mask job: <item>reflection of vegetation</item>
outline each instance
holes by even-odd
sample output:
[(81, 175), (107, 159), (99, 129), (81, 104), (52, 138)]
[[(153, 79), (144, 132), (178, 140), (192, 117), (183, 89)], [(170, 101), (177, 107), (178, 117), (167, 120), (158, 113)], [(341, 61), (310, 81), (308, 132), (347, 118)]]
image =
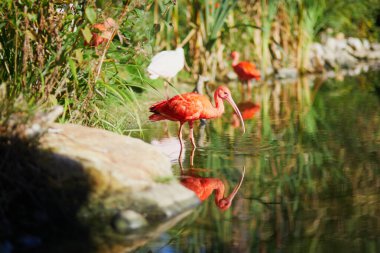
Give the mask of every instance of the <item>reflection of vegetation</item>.
[(272, 253), (285, 246), (288, 252), (325, 252), (333, 249), (339, 252), (364, 252), (371, 248), (376, 253), (380, 247), (375, 240), (379, 235), (378, 220), (379, 205), (380, 143), (379, 110), (372, 83), (378, 79), (378, 74), (370, 74), (356, 78), (347, 78), (342, 82), (328, 80), (323, 83), (318, 79), (312, 80), (302, 79), (293, 84), (256, 87), (254, 101), (260, 103), (262, 109), (261, 115), (246, 124), (250, 131), (249, 136), (241, 138), (239, 132), (231, 127), (227, 117), (212, 122), (208, 127), (207, 145), (196, 152), (194, 167), (205, 167), (213, 169), (203, 174), (207, 176), (217, 176), (236, 183), (236, 168), (247, 166), (246, 179), (240, 193), (240, 197), (226, 213), (220, 213), (213, 205), (212, 201), (205, 202), (193, 217), (178, 226), (182, 232), (176, 236), (172, 246), (183, 249), (192, 248), (195, 252), (204, 246), (206, 251), (231, 252), (255, 251), (259, 248)]

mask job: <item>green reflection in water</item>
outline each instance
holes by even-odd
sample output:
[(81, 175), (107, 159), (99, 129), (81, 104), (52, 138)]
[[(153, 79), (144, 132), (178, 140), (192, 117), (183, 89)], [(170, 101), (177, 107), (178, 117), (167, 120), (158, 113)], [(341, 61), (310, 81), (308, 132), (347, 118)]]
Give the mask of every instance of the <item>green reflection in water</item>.
[[(139, 250), (141, 252), (226, 252), (380, 252), (380, 163), (380, 118), (379, 73), (372, 72), (356, 77), (347, 77), (343, 80), (300, 79), (295, 83), (265, 85), (255, 88), (251, 100), (260, 105), (260, 112), (246, 122), (247, 133), (241, 137), (241, 130), (232, 125), (231, 109), (221, 119), (211, 120), (203, 130), (196, 126), (195, 133), (199, 148), (195, 152), (194, 167), (208, 169), (198, 173), (202, 176), (222, 179), (229, 193), (239, 179), (242, 167), (246, 166), (245, 180), (230, 209), (222, 213), (216, 206), (212, 195), (189, 217), (162, 236)], [(177, 136), (177, 123), (149, 123), (145, 137), (147, 141)], [(183, 167), (189, 168), (189, 153), (187, 149)], [(234, 97), (238, 101), (242, 96), (236, 87)], [(178, 163), (173, 167), (179, 175)], [(188, 130), (185, 126), (184, 137), (187, 138)], [(191, 146), (187, 140), (186, 146), (189, 150)]]

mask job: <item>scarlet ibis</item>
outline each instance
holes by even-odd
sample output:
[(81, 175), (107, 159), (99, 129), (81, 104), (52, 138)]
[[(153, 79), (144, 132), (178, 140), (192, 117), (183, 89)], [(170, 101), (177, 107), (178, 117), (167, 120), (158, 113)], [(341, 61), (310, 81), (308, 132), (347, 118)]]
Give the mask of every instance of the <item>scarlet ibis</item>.
[(211, 195), (214, 190), (215, 192), (214, 199), (216, 204), (218, 208), (224, 211), (228, 209), (231, 205), (233, 199), (237, 193), (241, 186), (244, 178), (245, 170), (244, 166), (241, 177), (238, 183), (228, 197), (224, 197), (225, 189), (224, 183), (220, 179), (216, 178), (206, 178), (198, 176), (184, 175), (182, 176), (180, 181), (182, 185), (191, 190), (196, 194), (201, 201), (205, 200)]
[(213, 106), (208, 97), (194, 92), (177, 95), (167, 100), (161, 101), (152, 105), (149, 109), (153, 114), (148, 118), (152, 121), (168, 120), (175, 121), (179, 121), (180, 125), (178, 133), (178, 137), (182, 148), (183, 144), (182, 139), (182, 128), (184, 123), (188, 122), (190, 129), (190, 140), (193, 146), (196, 147), (193, 134), (193, 121), (201, 119), (208, 119), (220, 117), (224, 112), (224, 107), (223, 100), (229, 102), (237, 114), (240, 118), (242, 124), (243, 132), (245, 132), (244, 122), (240, 113), (233, 99), (232, 98), (230, 90), (225, 86), (220, 86), (216, 89), (214, 94), (215, 106)]
[(260, 72), (253, 63), (245, 61), (239, 62), (239, 58), (240, 54), (237, 51), (233, 51), (230, 56), (233, 59), (232, 66), (238, 77), (242, 82), (247, 82), (248, 90), (250, 90), (252, 85), (251, 82), (253, 79), (258, 80), (260, 79)]

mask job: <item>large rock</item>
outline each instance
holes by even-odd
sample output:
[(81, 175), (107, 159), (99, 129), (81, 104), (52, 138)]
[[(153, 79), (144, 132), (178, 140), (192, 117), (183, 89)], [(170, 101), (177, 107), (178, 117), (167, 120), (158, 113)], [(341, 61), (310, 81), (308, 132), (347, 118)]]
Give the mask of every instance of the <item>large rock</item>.
[[(44, 151), (37, 160), (40, 165), (54, 181), (54, 187), (58, 187), (69, 207), (73, 201), (79, 207), (77, 216), (81, 222), (90, 228), (92, 234), (100, 234), (101, 239), (106, 232), (108, 240), (111, 234), (117, 238), (122, 235), (140, 233), (153, 235), (152, 231), (163, 222), (167, 223), (171, 219), (188, 212), (200, 202), (193, 192), (182, 186), (173, 175), (169, 159), (157, 148), (139, 139), (119, 135), (108, 131), (69, 124), (53, 124), (49, 130), (41, 139), (41, 147)], [(134, 248), (133, 242), (127, 242), (128, 249)], [(123, 244), (127, 243), (124, 236)], [(86, 197), (77, 197), (82, 194)], [(161, 233), (162, 227), (158, 227)], [(137, 238), (129, 236), (128, 238)]]
[[(127, 194), (124, 203), (118, 203), (126, 208), (133, 207), (134, 211), (148, 212), (142, 207), (147, 205), (147, 198), (150, 206), (154, 205), (161, 214), (168, 218), (197, 203), (195, 195), (177, 182), (173, 175), (169, 159), (155, 147), (138, 139), (120, 135), (103, 130), (70, 124), (54, 124), (50, 131), (41, 138), (41, 147), (51, 153), (50, 159), (43, 161), (43, 165), (49, 165), (52, 175), (57, 172), (62, 180), (71, 180), (77, 176), (79, 172), (69, 168), (54, 167), (50, 165), (59, 162), (63, 159), (67, 159), (77, 162), (82, 166), (83, 170), (93, 183), (90, 196), (94, 201), (102, 201), (101, 199), (113, 198), (115, 193), (119, 195)], [(146, 212), (145, 216), (151, 215)]]

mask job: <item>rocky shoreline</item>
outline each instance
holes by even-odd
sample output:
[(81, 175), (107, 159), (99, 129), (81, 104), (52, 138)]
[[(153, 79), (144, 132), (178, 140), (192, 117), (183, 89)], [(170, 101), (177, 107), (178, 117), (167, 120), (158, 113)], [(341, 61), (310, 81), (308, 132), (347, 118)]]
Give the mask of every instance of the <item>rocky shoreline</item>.
[[(343, 34), (339, 34), (335, 37), (327, 37), (321, 42), (315, 42), (310, 45), (309, 52), (308, 63), (302, 74), (296, 67), (284, 67), (276, 69), (269, 68), (265, 71), (269, 80), (272, 78), (280, 80), (287, 79), (295, 79), (304, 74), (322, 74), (329, 78), (338, 75), (344, 75), (353, 76), (371, 70), (376, 70), (380, 69), (380, 43), (377, 42), (371, 43), (366, 39), (362, 39), (350, 37), (346, 38)], [(231, 74), (232, 78), (236, 77), (232, 74)]]

